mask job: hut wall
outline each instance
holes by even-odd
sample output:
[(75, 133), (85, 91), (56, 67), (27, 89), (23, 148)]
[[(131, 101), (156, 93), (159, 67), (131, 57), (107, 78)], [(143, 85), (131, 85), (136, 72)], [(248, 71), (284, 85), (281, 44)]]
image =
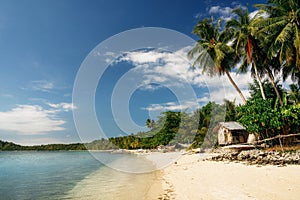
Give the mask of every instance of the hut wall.
[(218, 141), (219, 145), (226, 145), (228, 141), (227, 140), (228, 136), (227, 138), (227, 134), (223, 127), (221, 127), (220, 129), (219, 127), (218, 134)]

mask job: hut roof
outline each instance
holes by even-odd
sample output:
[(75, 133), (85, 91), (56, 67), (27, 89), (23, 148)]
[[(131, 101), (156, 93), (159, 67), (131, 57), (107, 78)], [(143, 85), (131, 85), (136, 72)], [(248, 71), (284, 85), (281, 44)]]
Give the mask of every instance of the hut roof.
[(231, 130), (246, 130), (246, 128), (239, 123), (237, 122), (220, 122), (219, 125), (226, 128), (226, 129)]

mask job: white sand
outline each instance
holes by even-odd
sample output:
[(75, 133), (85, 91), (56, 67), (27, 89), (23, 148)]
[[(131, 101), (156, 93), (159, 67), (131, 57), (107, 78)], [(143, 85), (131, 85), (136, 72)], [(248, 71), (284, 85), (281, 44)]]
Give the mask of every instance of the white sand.
[(214, 199), (231, 199), (235, 199), (239, 200), (248, 199), (279, 200), (286, 199), (291, 200), (295, 199), (296, 200), (300, 199), (300, 166), (290, 165), (286, 167), (268, 166), (256, 167), (258, 166), (249, 166), (239, 163), (231, 163), (207, 161), (203, 161), (199, 154), (195, 154), (191, 155), (184, 155), (179, 160), (163, 170), (164, 174), (162, 178), (165, 199), (192, 200), (196, 200), (203, 199), (207, 200)]

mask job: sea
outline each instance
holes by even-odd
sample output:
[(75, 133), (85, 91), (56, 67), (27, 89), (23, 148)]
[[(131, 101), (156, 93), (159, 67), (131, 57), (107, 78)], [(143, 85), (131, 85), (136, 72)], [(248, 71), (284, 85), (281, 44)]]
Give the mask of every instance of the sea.
[(71, 151), (65, 151), (49, 152), (41, 151), (33, 152), (30, 151), (26, 152), (0, 152), (0, 200), (13, 200), (26, 199), (30, 200), (39, 199), (91, 199), (95, 200), (100, 199), (151, 199), (150, 195), (157, 195), (155, 194), (149, 194), (159, 175), (152, 162), (134, 155), (105, 152)]

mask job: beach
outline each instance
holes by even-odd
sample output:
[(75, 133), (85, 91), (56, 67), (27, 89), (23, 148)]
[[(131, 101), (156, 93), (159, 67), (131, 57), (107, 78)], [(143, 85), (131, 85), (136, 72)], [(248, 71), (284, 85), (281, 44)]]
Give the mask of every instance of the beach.
[(278, 200), (285, 199), (294, 200), (299, 199), (300, 193), (299, 187), (300, 183), (300, 165), (289, 165), (284, 167), (280, 167), (271, 165), (262, 166), (250, 165), (241, 164), (243, 163), (227, 162), (203, 161), (203, 155), (201, 154), (186, 155), (181, 156), (178, 160), (162, 170), (162, 175), (161, 180), (164, 193), (159, 196), (158, 199), (193, 200), (206, 199), (204, 200), (233, 199), (267, 199)]
[[(238, 162), (223, 161), (219, 162), (204, 159), (212, 154), (203, 154), (199, 153), (195, 154), (186, 151), (161, 153), (162, 152), (154, 152), (140, 153), (133, 151), (129, 154), (120, 154), (120, 156), (125, 156), (126, 160), (121, 159), (116, 160), (113, 165), (103, 167), (91, 174), (87, 176), (65, 195), (65, 199), (118, 199), (122, 200), (135, 199), (153, 200), (157, 199), (164, 200), (197, 200), (201, 199), (206, 200), (232, 199), (243, 200), (279, 200), (284, 199), (295, 200), (299, 199), (300, 193), (299, 187), (300, 183), (300, 165), (293, 165), (281, 166), (267, 165), (263, 166), (255, 165), (248, 165)], [(133, 162), (140, 169), (148, 170), (151, 168), (145, 168), (145, 158), (153, 171), (139, 173), (125, 172), (120, 169), (128, 164)], [(156, 166), (154, 169), (152, 163)], [(126, 165), (126, 161), (130, 161)]]

